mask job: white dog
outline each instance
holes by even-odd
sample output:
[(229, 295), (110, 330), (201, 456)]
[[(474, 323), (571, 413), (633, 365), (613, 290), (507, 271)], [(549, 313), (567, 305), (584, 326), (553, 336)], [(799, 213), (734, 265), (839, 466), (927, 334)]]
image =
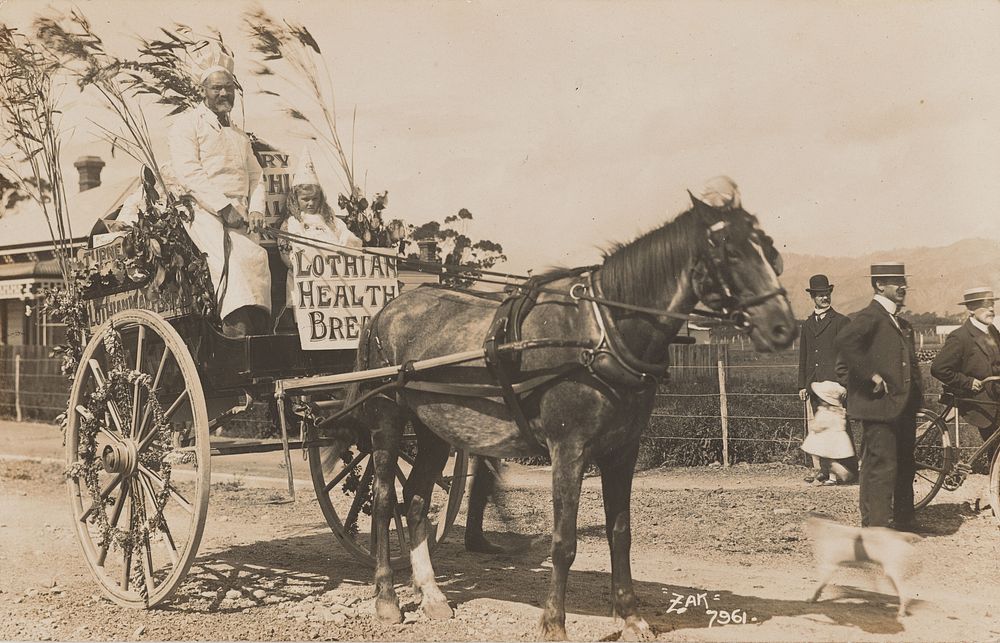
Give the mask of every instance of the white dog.
[(895, 588), (899, 599), (898, 615), (902, 617), (908, 613), (908, 604), (911, 599), (906, 589), (907, 576), (915, 567), (913, 544), (923, 539), (920, 535), (879, 527), (860, 528), (841, 524), (818, 514), (811, 514), (805, 524), (813, 543), (815, 557), (821, 581), (810, 601), (817, 601), (822, 591), (839, 567), (852, 567), (874, 564), (880, 566)]

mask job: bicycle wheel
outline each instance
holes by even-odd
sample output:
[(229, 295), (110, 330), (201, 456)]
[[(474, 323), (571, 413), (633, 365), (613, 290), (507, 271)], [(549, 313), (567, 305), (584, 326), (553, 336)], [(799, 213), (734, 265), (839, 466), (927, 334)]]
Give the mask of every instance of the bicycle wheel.
[(928, 505), (941, 487), (952, 465), (953, 457), (951, 438), (944, 420), (936, 412), (922, 407), (917, 413), (914, 457), (915, 461), (914, 485), (914, 509), (918, 510)]
[(990, 500), (990, 505), (992, 509), (994, 517), (1000, 522), (1000, 450), (998, 450), (993, 457), (990, 469), (990, 484), (989, 488)]

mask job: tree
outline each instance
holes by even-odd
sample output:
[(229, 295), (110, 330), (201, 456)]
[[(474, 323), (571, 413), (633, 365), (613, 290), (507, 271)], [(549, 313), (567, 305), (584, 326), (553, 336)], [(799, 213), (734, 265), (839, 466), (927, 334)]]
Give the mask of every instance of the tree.
[[(473, 240), (468, 234), (468, 223), (474, 219), (469, 209), (461, 208), (456, 215), (446, 216), (443, 223), (432, 220), (412, 229), (408, 237), (415, 241), (429, 239), (437, 242), (437, 260), (444, 264), (442, 278), (442, 282), (449, 285), (468, 287), (482, 275), (481, 271), (490, 269), (499, 263), (507, 260), (501, 244), (487, 239)], [(409, 259), (419, 259), (419, 255), (411, 252)]]

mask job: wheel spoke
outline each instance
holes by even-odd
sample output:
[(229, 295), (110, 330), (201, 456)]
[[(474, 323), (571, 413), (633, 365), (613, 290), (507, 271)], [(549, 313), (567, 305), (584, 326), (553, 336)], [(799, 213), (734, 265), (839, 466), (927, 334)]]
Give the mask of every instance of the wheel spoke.
[(168, 421), (179, 408), (182, 402), (188, 399), (189, 392), (186, 388), (182, 393), (181, 392), (164, 414), (164, 421)]
[(407, 539), (399, 509), (399, 504), (393, 501), (393, 516), (401, 551), (405, 555), (409, 551), (409, 547), (407, 543)]
[(107, 497), (122, 480), (124, 474), (118, 473), (105, 487), (100, 494), (100, 500), (92, 503), (89, 509), (88, 509), (80, 516), (80, 522), (85, 523), (89, 517), (96, 509), (99, 502), (103, 503)]
[[(101, 367), (99, 362), (95, 359), (91, 358), (88, 362), (89, 367), (98, 386), (101, 387), (105, 384), (106, 378)], [(122, 416), (113, 400), (107, 400), (107, 408), (111, 415), (112, 419), (118, 430), (123, 436), (125, 434), (122, 429), (123, 423)]]
[[(164, 348), (149, 394), (151, 396), (155, 395), (158, 389), (159, 384), (167, 359), (171, 354), (170, 350), (164, 344)], [(137, 439), (145, 438), (144, 434), (147, 422), (151, 412), (149, 405), (147, 405), (144, 411), (142, 420), (136, 432)]]
[(346, 525), (356, 524), (360, 510), (363, 505), (366, 496), (369, 492), (368, 488), (371, 484), (374, 470), (373, 458), (370, 458), (361, 479), (347, 516)]
[[(153, 565), (151, 549), (147, 531), (143, 530), (140, 545), (143, 555), (143, 573), (147, 600), (154, 593), (155, 583), (152, 577), (152, 571)], [(145, 496), (142, 491), (141, 484), (137, 479), (133, 481), (134, 488), (133, 492), (138, 498), (139, 505), (143, 508), (139, 513), (140, 517), (144, 518), (143, 523), (148, 522), (148, 512), (149, 510), (146, 506)]]
[[(170, 495), (188, 514), (194, 514), (194, 508), (189, 501), (185, 498), (171, 485), (168, 490)], [(139, 464), (138, 466), (140, 473), (144, 475), (150, 480), (156, 483), (160, 489), (164, 489), (164, 482), (159, 476), (147, 468), (145, 465)]]
[(352, 461), (348, 464), (325, 486), (324, 491), (327, 493), (347, 476), (367, 454), (360, 452), (352, 459)]
[[(118, 499), (116, 503), (109, 523), (112, 528), (116, 528), (127, 498), (129, 485), (123, 485)], [(97, 562), (98, 566), (103, 566), (111, 543), (106, 539), (101, 545)]]
[(942, 473), (945, 471), (944, 467), (939, 467), (928, 463), (922, 462), (916, 462), (916, 472), (919, 476), (921, 470), (926, 470), (933, 471), (937, 473)]
[[(138, 436), (138, 420), (140, 401), (140, 385), (137, 379), (133, 387), (131, 422), (131, 435), (134, 437)], [(138, 327), (136, 343), (136, 352), (135, 373), (141, 373), (143, 351), (146, 327), (141, 324)]]

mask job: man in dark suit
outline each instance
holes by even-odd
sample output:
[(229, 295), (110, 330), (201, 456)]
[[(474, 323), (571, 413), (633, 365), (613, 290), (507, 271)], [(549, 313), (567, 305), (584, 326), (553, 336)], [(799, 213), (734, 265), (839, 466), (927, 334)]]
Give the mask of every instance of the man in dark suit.
[[(801, 323), (800, 342), (800, 357), (798, 382), (800, 399), (809, 401), (814, 412), (819, 402), (811, 392), (810, 385), (814, 382), (837, 381), (836, 367), (837, 357), (834, 340), (838, 333), (849, 323), (850, 319), (832, 308), (832, 296), (833, 286), (826, 275), (818, 274), (812, 276), (809, 281), (809, 286), (806, 290), (812, 298), (815, 306), (814, 311)], [(808, 477), (807, 481), (825, 482), (829, 477), (825, 467), (821, 468), (818, 456), (813, 456), (813, 467), (819, 471)], [(856, 462), (844, 463), (849, 471), (856, 472)]]
[(992, 323), (995, 317), (994, 306), (995, 297), (991, 288), (977, 287), (965, 291), (962, 304), (969, 310), (970, 316), (961, 327), (949, 334), (943, 347), (933, 361), (930, 373), (943, 383), (947, 389), (959, 398), (958, 409), (964, 419), (970, 424), (978, 428), (984, 441), (988, 439), (996, 429), (1000, 420), (997, 402), (1000, 397), (1000, 385), (995, 381), (986, 383), (987, 378), (1000, 375), (1000, 333)]
[(870, 274), (874, 295), (872, 302), (857, 314), (837, 337), (835, 343), (846, 371), (848, 416), (861, 421), (863, 427), (860, 482), (860, 509), (862, 526), (891, 526), (900, 530), (913, 530), (913, 489), (916, 413), (922, 402), (921, 377), (916, 357), (912, 326), (897, 314), (905, 301), (907, 283), (903, 263), (886, 262), (872, 265)]

